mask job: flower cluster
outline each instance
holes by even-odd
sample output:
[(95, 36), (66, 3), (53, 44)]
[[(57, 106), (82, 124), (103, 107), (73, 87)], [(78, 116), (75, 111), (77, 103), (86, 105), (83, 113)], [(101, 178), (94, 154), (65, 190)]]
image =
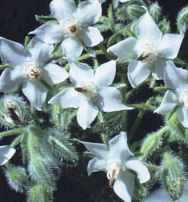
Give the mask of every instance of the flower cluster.
[[(28, 34), (29, 40), (23, 45), (0, 36), (0, 54), (3, 70), (0, 76), (0, 93), (4, 94), (0, 100), (0, 120), (3, 126), (10, 128), (20, 125), (25, 127), (15, 132), (23, 134), (9, 146), (0, 146), (0, 166), (4, 165), (12, 158), (16, 151), (14, 147), (23, 143), (29, 147), (26, 155), (30, 155), (27, 160), (29, 165), (29, 172), (35, 183), (38, 176), (42, 179), (40, 175), (45, 175), (48, 182), (48, 172), (44, 172), (46, 166), (52, 176), (51, 167), (55, 168), (58, 163), (52, 160), (51, 154), (43, 160), (43, 156), (54, 144), (70, 157), (76, 159), (75, 155), (69, 151), (66, 138), (59, 137), (59, 130), (71, 134), (70, 130), (65, 130), (67, 118), (68, 109), (73, 109), (76, 115), (70, 118), (73, 123), (76, 117), (76, 125), (83, 130), (92, 130), (95, 123), (101, 123), (100, 132), (105, 134), (109, 124), (105, 122), (105, 116), (122, 116), (130, 110), (141, 108), (141, 112), (152, 108), (152, 112), (164, 115), (168, 121), (172, 115), (182, 124), (183, 130), (188, 127), (188, 71), (182, 68), (176, 67), (176, 61), (185, 33), (167, 33), (158, 25), (145, 3), (140, 8), (146, 12), (135, 20), (129, 32), (122, 31), (114, 34), (106, 44), (106, 37), (109, 33), (102, 35), (99, 24), (105, 19), (102, 15), (102, 6), (108, 1), (100, 0), (84, 0), (77, 3), (73, 0), (52, 0), (50, 4), (50, 16), (43, 19), (44, 23)], [(136, 183), (142, 186), (154, 177), (149, 171), (149, 164), (145, 162), (152, 153), (154, 148), (162, 144), (162, 135), (171, 133), (171, 128), (165, 127), (153, 134), (144, 142), (138, 157), (134, 156), (128, 146), (128, 138), (133, 138), (135, 128), (127, 127), (126, 132), (120, 132), (111, 139), (102, 136), (103, 143), (95, 143), (78, 140), (77, 142), (82, 143), (94, 158), (89, 161), (87, 169), (89, 175), (95, 172), (104, 171), (109, 182), (117, 196), (125, 202), (131, 202), (135, 191)], [(159, 107), (154, 105), (162, 99), (157, 99), (151, 105), (149, 100), (143, 105), (130, 104), (129, 95), (145, 83), (150, 83), (150, 87), (155, 92), (154, 85), (158, 81), (166, 92)], [(108, 11), (110, 20), (120, 4), (124, 2), (127, 7), (132, 4), (132, 0), (116, 0)], [(111, 21), (107, 23), (113, 33), (122, 27), (121, 20), (116, 15), (117, 19), (117, 28)], [(46, 131), (48, 140), (41, 141), (44, 148), (37, 148), (37, 144), (40, 145), (40, 141), (42, 131)], [(49, 115), (48, 120), (40, 120), (42, 113)], [(120, 41), (114, 37), (119, 35), (127, 38)], [(34, 167), (36, 162), (41, 162), (40, 166)], [(5, 131), (0, 136), (10, 134)], [(121, 67), (125, 72), (122, 77)], [(39, 167), (43, 172), (36, 172)], [(36, 144), (32, 149), (31, 142)], [(165, 156), (173, 161), (170, 155)], [(51, 124), (45, 126), (44, 121)], [(58, 118), (58, 123), (52, 121)], [(38, 152), (41, 156), (34, 156)], [(135, 149), (140, 143), (136, 143)], [(176, 199), (173, 191), (172, 196)], [(134, 123), (138, 125), (138, 120)], [(148, 156), (143, 156), (148, 152)], [(166, 165), (164, 157), (163, 163)], [(51, 166), (48, 169), (47, 164)]]

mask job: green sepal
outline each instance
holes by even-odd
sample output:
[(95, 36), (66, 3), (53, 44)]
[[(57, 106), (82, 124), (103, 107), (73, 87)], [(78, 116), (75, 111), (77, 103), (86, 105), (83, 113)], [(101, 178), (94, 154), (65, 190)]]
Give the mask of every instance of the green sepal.
[(37, 21), (41, 23), (44, 23), (50, 21), (57, 21), (56, 18), (55, 18), (52, 16), (48, 16), (40, 15), (42, 16), (39, 15), (35, 15), (36, 22)]
[(180, 158), (169, 152), (166, 152), (163, 156), (163, 158), (161, 166), (161, 180), (168, 192), (170, 196), (173, 200), (177, 200), (182, 196), (184, 188), (185, 177), (184, 176), (184, 166), (183, 162)]

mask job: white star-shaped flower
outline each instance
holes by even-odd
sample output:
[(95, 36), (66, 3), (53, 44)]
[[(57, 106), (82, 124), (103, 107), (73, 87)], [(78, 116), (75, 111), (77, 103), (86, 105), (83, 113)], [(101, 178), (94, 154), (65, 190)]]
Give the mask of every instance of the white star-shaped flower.
[(102, 10), (100, 2), (97, 0), (90, 0), (84, 1), (79, 4), (77, 9), (74, 0), (53, 0), (50, 4), (51, 15), (56, 18), (56, 21), (51, 21), (44, 24), (35, 30), (30, 33), (35, 35), (40, 39), (45, 42), (50, 44), (61, 43), (61, 48), (63, 52), (67, 59), (72, 61), (77, 59), (81, 54), (83, 50), (84, 46), (87, 47), (92, 47), (97, 45), (103, 41), (103, 38), (99, 31), (96, 27), (92, 26), (98, 21), (102, 14)]
[(121, 132), (121, 133), (110, 140), (108, 146), (104, 144), (85, 142), (81, 142), (94, 157), (93, 159), (89, 161), (87, 169), (89, 175), (95, 172), (102, 171), (106, 172), (106, 175), (109, 181), (110, 186), (113, 186), (114, 191), (123, 201), (127, 202), (131, 202), (132, 195), (134, 191), (134, 187), (135, 177), (134, 173), (136, 173), (140, 183), (146, 183), (150, 178), (150, 174), (147, 168), (143, 163), (143, 162), (139, 160), (134, 158), (133, 153), (129, 149), (127, 142), (127, 136), (125, 132)]
[(169, 61), (174, 59), (177, 57), (184, 35), (182, 34), (174, 34), (168, 33), (163, 35), (163, 34), (158, 27), (148, 12), (145, 13), (139, 20), (135, 28), (136, 32), (136, 37), (130, 37), (112, 46), (108, 50), (116, 55), (121, 60), (131, 60), (131, 61), (128, 67), (128, 78), (130, 83), (132, 87), (136, 87), (148, 78), (152, 73), (158, 79), (164, 79), (165, 71)]
[(172, 112), (176, 113), (178, 119), (182, 124), (184, 127), (188, 128), (188, 71), (181, 68), (177, 68), (171, 61), (171, 64), (166, 68), (165, 83), (169, 90), (166, 92), (161, 104), (155, 111), (155, 112), (160, 114), (165, 115)]
[(54, 104), (52, 103), (60, 104), (64, 108), (78, 108), (77, 116), (77, 120), (80, 126), (84, 129), (88, 128), (93, 121), (94, 121), (98, 114), (99, 110), (105, 112), (111, 112), (125, 110), (129, 110), (133, 108), (128, 107), (122, 103), (122, 99), (120, 91), (116, 88), (110, 86), (115, 78), (116, 70), (116, 61), (111, 61), (101, 65), (101, 66), (97, 68), (95, 72), (91, 67), (86, 64), (82, 63), (77, 64), (73, 63), (70, 64), (70, 69), (69, 76), (71, 83), (72, 81), (73, 86), (65, 89), (50, 100), (49, 103)]
[(52, 85), (60, 83), (64, 81), (68, 78), (68, 73), (60, 66), (56, 64), (51, 62), (51, 53), (54, 48), (42, 42), (35, 39), (31, 40), (28, 46), (28, 49), (23, 47), (22, 45), (18, 43), (4, 38), (0, 38), (0, 56), (3, 63), (11, 66), (7, 68), (1, 73), (0, 79), (0, 92), (7, 93), (11, 93), (17, 91), (21, 87), (23, 93), (27, 98), (32, 106), (36, 108), (37, 110), (41, 110), (44, 103), (46, 99), (48, 90), (44, 83), (45, 81), (48, 85)]

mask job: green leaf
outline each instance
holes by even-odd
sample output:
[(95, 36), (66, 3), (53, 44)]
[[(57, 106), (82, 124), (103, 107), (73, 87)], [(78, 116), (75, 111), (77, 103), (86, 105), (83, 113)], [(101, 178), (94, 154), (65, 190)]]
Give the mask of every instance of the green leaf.
[(170, 118), (169, 120), (167, 116), (166, 118), (166, 122), (168, 126), (170, 133), (169, 131), (169, 135), (168, 142), (177, 142), (185, 144), (188, 144), (188, 134), (185, 129), (179, 121), (176, 116), (176, 114), (173, 114)]
[(52, 187), (48, 186), (45, 184), (37, 184), (33, 186), (29, 189), (29, 190), (27, 194), (27, 202), (51, 202), (55, 201), (53, 199), (53, 195), (54, 189)]
[(28, 165), (28, 167), (29, 173), (32, 179), (38, 182), (43, 182), (51, 184), (56, 180), (56, 178), (54, 174), (54, 169), (58, 167), (57, 164), (58, 164), (57, 159), (53, 156), (51, 151), (50, 146), (47, 141), (46, 135), (43, 130), (40, 129), (35, 127), (30, 127), (28, 130), (27, 138), (26, 143), (26, 147), (25, 149), (27, 153)]
[(167, 190), (173, 200), (178, 200), (181, 196), (183, 192), (184, 188), (184, 183), (185, 179), (184, 174), (184, 166), (183, 162), (180, 158), (169, 152), (166, 152), (163, 157), (162, 163), (161, 166), (162, 173), (161, 174), (161, 179)]
[(145, 138), (140, 151), (144, 158), (146, 159), (152, 156), (154, 152), (158, 151), (160, 147), (162, 144), (163, 137), (162, 137), (165, 131), (165, 129), (161, 129), (161, 131), (155, 132), (150, 134)]
[(78, 156), (76, 151), (72, 144), (67, 138), (57, 137), (57, 136), (55, 137), (51, 135), (52, 136), (49, 136), (48, 140), (51, 145), (52, 145), (55, 150), (56, 154), (58, 153), (59, 156), (64, 159), (68, 161), (78, 161)]

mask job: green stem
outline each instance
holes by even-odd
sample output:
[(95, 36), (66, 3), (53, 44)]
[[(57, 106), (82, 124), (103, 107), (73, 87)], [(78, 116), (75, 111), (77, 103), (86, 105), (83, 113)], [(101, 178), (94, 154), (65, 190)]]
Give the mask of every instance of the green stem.
[(160, 86), (153, 88), (153, 91), (157, 93), (161, 93), (167, 91), (168, 89), (164, 86)]
[(20, 143), (23, 139), (24, 135), (20, 135), (14, 139), (10, 146), (13, 147), (15, 147), (20, 144)]
[[(79, 59), (79, 61), (86, 60), (93, 57), (91, 53), (89, 53), (82, 55)], [(104, 54), (103, 51), (99, 50), (96, 50), (95, 52), (96, 56), (99, 55), (103, 55)]]
[(5, 137), (16, 135), (17, 135), (23, 132), (24, 130), (24, 128), (17, 128), (15, 129), (14, 129), (6, 131), (0, 132), (0, 138)]
[(130, 137), (130, 141), (134, 139), (133, 138), (136, 133), (137, 129), (138, 129), (143, 118), (145, 113), (146, 112), (142, 110), (142, 111), (139, 112), (137, 116), (136, 120), (131, 128), (130, 127), (129, 133)]
[(8, 65), (10, 64), (3, 64), (1, 65), (0, 66), (0, 70), (2, 70), (10, 66)]

